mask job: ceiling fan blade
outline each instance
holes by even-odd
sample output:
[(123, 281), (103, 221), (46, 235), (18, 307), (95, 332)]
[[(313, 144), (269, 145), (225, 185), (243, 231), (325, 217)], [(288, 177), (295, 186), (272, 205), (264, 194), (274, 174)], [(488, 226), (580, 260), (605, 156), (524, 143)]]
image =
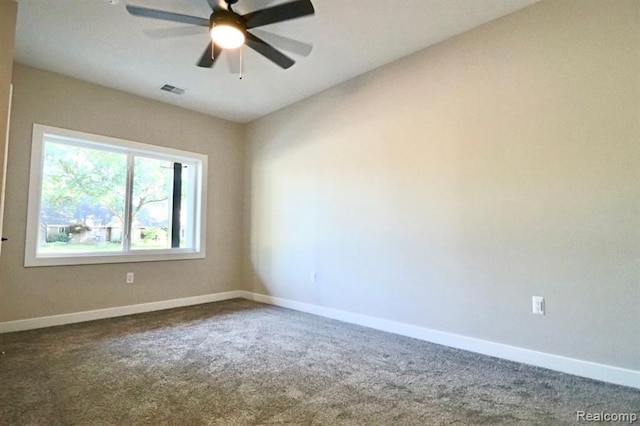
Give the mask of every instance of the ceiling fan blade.
[(256, 11), (267, 7), (276, 0), (240, 0), (238, 4), (234, 6), (234, 10), (236, 13), (243, 14), (248, 13), (251, 11)]
[(253, 30), (253, 34), (258, 36), (267, 42), (281, 49), (294, 54), (306, 57), (310, 54), (313, 48), (311, 44), (306, 43), (283, 36), (262, 30), (258, 29)]
[(207, 32), (207, 29), (202, 27), (188, 26), (181, 26), (177, 27), (168, 28), (150, 29), (142, 29), (143, 33), (152, 39), (163, 39), (187, 36), (196, 35), (201, 35)]
[(285, 69), (287, 69), (293, 65), (296, 62), (276, 49), (272, 46), (256, 36), (250, 33), (246, 32), (246, 45), (250, 47), (268, 59)]
[(295, 1), (279, 5), (249, 13), (243, 16), (246, 21), (246, 28), (249, 29), (270, 24), (284, 21), (314, 14), (315, 12), (312, 4), (310, 0), (297, 0)]
[(198, 67), (207, 68), (211, 68), (219, 57), (223, 50), (217, 45), (213, 44), (213, 55), (212, 52), (212, 43), (210, 43), (205, 50), (202, 55), (197, 64)]
[(143, 17), (163, 20), (167, 21), (184, 23), (194, 25), (209, 27), (209, 19), (163, 11), (161, 10), (152, 9), (130, 5), (126, 5), (126, 9), (131, 15)]

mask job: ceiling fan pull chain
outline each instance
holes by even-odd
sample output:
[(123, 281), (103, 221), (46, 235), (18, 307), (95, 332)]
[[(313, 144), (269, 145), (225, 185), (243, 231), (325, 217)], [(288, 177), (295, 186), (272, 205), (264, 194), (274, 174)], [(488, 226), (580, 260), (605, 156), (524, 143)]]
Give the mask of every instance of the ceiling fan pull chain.
[(215, 60), (214, 54), (215, 48), (215, 44), (213, 40), (212, 39), (211, 46), (211, 59), (214, 60)]
[(242, 73), (243, 61), (243, 46), (241, 46), (239, 50), (240, 58), (240, 63), (239, 79), (241, 80), (243, 77)]

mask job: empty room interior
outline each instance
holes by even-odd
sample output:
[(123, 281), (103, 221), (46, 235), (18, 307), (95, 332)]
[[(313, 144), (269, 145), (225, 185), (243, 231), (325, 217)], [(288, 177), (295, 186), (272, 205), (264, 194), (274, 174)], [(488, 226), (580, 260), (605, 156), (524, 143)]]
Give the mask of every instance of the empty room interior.
[(640, 421), (640, 1), (636, 0), (310, 0), (0, 0), (0, 234), (0, 424), (207, 424), (228, 425), (279, 424), (565, 424), (603, 422), (626, 424)]

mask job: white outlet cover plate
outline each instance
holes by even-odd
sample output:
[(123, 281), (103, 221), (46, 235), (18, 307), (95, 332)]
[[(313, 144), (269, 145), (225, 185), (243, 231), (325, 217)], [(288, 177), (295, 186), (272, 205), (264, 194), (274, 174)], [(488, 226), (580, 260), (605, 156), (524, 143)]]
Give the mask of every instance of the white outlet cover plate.
[(534, 314), (541, 315), (545, 315), (544, 297), (537, 296), (533, 296), (532, 299), (532, 313)]

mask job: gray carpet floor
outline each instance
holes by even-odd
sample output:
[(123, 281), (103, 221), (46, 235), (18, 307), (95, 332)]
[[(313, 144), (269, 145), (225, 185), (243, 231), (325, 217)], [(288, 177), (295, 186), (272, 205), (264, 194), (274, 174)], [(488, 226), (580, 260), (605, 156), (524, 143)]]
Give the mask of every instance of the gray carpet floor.
[(533, 424), (546, 425), (577, 424), (576, 412), (640, 413), (640, 390), (608, 384), (484, 356), (272, 306), (238, 299), (229, 301), (38, 330), (0, 335), (0, 421), (2, 425), (255, 425), (283, 424), (300, 425), (398, 425)]

